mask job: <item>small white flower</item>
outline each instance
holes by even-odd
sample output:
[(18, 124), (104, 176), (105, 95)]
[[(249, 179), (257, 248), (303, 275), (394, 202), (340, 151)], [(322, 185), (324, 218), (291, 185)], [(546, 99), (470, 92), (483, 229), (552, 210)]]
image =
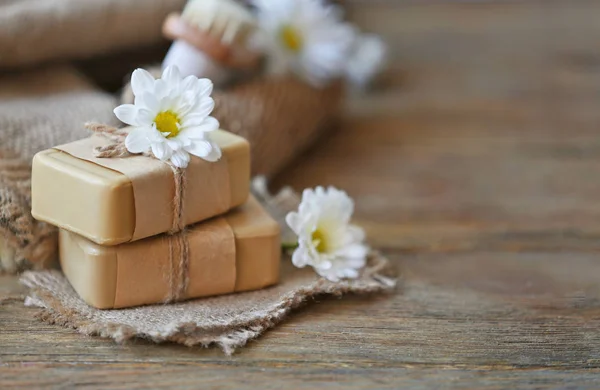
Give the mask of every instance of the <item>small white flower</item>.
[(318, 87), (337, 77), (343, 76), (349, 52), (355, 36), (355, 32), (352, 26), (342, 22), (342, 16), (339, 8), (326, 4), (321, 0), (251, 0), (257, 10), (259, 25), (264, 33), (260, 38), (258, 46), (267, 53), (269, 72), (278, 75), (293, 72), (313, 85)]
[(349, 81), (357, 87), (362, 88), (366, 87), (374, 76), (382, 69), (385, 63), (387, 55), (387, 49), (385, 44), (381, 38), (372, 34), (363, 34), (357, 37), (352, 47), (352, 51), (347, 63), (346, 72)]
[(151, 150), (155, 157), (164, 161), (170, 161), (175, 167), (184, 168), (189, 164), (191, 154), (212, 162), (220, 159), (221, 151), (218, 145), (211, 141), (209, 133), (219, 128), (219, 122), (209, 115), (214, 107), (214, 101), (210, 96), (213, 86), (210, 80), (190, 76), (182, 78), (177, 67), (172, 66), (165, 69), (160, 79), (156, 79), (148, 72), (142, 69), (135, 70), (132, 75), (131, 84), (135, 99), (134, 104), (124, 104), (113, 110), (119, 120), (134, 127), (125, 140), (125, 146), (130, 153), (143, 153)]
[(318, 274), (332, 281), (336, 282), (343, 278), (358, 278), (359, 270), (365, 266), (369, 248), (364, 243), (365, 235), (362, 229), (349, 223), (355, 206), (353, 202), (345, 192), (332, 187), (326, 188), (318, 187), (314, 190), (308, 189), (303, 192), (301, 203), (297, 212), (290, 212), (286, 217), (286, 222), (298, 237), (298, 246), (293, 255), (292, 261), (295, 266), (301, 268), (307, 265), (312, 266)]

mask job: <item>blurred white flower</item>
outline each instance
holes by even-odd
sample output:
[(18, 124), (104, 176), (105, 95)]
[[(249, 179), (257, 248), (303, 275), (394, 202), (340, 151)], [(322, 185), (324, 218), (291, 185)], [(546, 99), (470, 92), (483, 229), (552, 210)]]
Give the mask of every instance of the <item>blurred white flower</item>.
[(219, 122), (209, 115), (214, 107), (214, 101), (210, 96), (213, 86), (210, 80), (190, 76), (182, 78), (177, 67), (172, 66), (165, 69), (160, 79), (156, 79), (146, 70), (138, 69), (133, 72), (131, 82), (132, 89), (135, 96), (134, 104), (124, 104), (114, 109), (115, 115), (123, 122), (134, 127), (125, 140), (126, 149), (133, 154), (151, 151), (155, 157), (164, 161), (170, 161), (175, 167), (184, 168), (189, 164), (191, 154), (209, 161), (218, 161), (222, 154), (218, 145), (212, 142), (208, 133), (219, 128)]
[(301, 268), (307, 265), (312, 266), (318, 274), (334, 282), (338, 281), (343, 278), (358, 278), (359, 270), (365, 266), (369, 248), (364, 243), (365, 235), (362, 229), (349, 223), (354, 209), (354, 203), (345, 192), (332, 187), (326, 188), (318, 187), (314, 190), (308, 189), (303, 192), (301, 203), (297, 212), (290, 212), (286, 217), (286, 222), (298, 237), (298, 246), (293, 254), (292, 261), (295, 266)]
[(347, 63), (346, 74), (350, 82), (357, 87), (362, 88), (366, 87), (375, 75), (382, 69), (385, 64), (387, 55), (387, 48), (384, 42), (379, 36), (372, 34), (363, 34), (356, 37)]
[(355, 35), (354, 29), (350, 24), (342, 22), (342, 15), (338, 7), (327, 5), (321, 0), (251, 0), (252, 4), (256, 7), (259, 24), (263, 33), (259, 38), (258, 47), (266, 51), (268, 64), (268, 73), (280, 75), (292, 72), (315, 86), (322, 86), (331, 80), (344, 75), (347, 60)]

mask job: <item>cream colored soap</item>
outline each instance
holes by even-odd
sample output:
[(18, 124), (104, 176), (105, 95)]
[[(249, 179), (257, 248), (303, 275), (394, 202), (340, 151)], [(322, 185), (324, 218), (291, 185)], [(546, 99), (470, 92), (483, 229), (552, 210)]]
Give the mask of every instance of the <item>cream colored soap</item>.
[[(172, 170), (164, 163), (149, 157), (139, 156), (116, 159), (79, 158), (63, 150), (51, 149), (39, 153), (34, 157), (32, 172), (32, 213), (35, 218), (75, 233), (102, 245), (115, 245), (141, 239), (169, 231), (173, 224), (174, 183)], [(212, 132), (213, 139), (221, 148), (223, 153), (222, 162), (212, 163), (194, 157), (186, 171), (186, 185), (184, 213), (183, 217), (186, 225), (197, 223), (223, 213), (246, 202), (249, 192), (250, 170), (250, 151), (248, 142), (243, 138), (224, 131)], [(62, 146), (68, 151), (75, 145), (92, 156), (93, 138)], [(131, 179), (119, 170), (136, 165), (142, 174), (133, 184)], [(110, 164), (108, 168), (102, 164)]]
[[(187, 232), (190, 252), (189, 283), (185, 298), (194, 298), (259, 289), (277, 283), (279, 279), (280, 253), (280, 239), (279, 226), (251, 196), (247, 203), (225, 215), (191, 226)], [(88, 305), (103, 309), (129, 307), (163, 302), (169, 290), (169, 263), (168, 259), (169, 239), (166, 234), (116, 246), (101, 246), (66, 230), (61, 230), (59, 235), (60, 261), (63, 271), (75, 290)], [(222, 235), (223, 228), (234, 233), (231, 241), (216, 239)]]

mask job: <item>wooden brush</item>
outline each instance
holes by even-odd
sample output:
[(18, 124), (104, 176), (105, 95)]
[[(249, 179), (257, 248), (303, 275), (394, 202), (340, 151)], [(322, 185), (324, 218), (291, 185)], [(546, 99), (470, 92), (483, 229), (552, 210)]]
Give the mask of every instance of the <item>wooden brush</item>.
[(233, 0), (190, 0), (181, 15), (171, 13), (163, 25), (163, 33), (174, 41), (163, 62), (163, 68), (172, 65), (177, 65), (183, 76), (192, 75), (209, 78), (217, 85), (224, 83), (228, 80), (231, 73), (230, 68), (245, 69), (255, 66), (258, 62), (258, 54), (250, 52), (247, 48), (247, 40), (256, 28), (256, 21), (254, 15), (242, 5)]

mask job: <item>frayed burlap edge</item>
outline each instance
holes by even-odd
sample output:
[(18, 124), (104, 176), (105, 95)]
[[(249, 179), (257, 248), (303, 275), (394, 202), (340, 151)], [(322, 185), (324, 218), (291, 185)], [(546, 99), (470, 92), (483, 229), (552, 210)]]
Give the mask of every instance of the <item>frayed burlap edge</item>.
[[(341, 296), (347, 294), (373, 294), (393, 291), (396, 285), (395, 272), (388, 259), (378, 252), (371, 251), (367, 264), (358, 279), (332, 282), (320, 277), (310, 269), (299, 269), (292, 267), (290, 256), (284, 256), (281, 273), (283, 278), (277, 288), (259, 290), (275, 298), (268, 304), (261, 303), (255, 292), (251, 292), (229, 295), (222, 298), (239, 302), (243, 300), (255, 300), (252, 308), (244, 308), (243, 313), (227, 312), (220, 315), (224, 318), (196, 318), (183, 320), (177, 316), (169, 317), (167, 326), (149, 331), (136, 323), (137, 327), (127, 324), (103, 320), (100, 311), (84, 304), (59, 271), (27, 271), (23, 275), (20, 281), (31, 289), (25, 301), (25, 305), (41, 307), (37, 317), (44, 322), (74, 329), (83, 334), (110, 338), (120, 343), (133, 339), (145, 339), (157, 343), (172, 342), (189, 346), (204, 346), (217, 345), (228, 355), (284, 320), (292, 310), (319, 296)], [(285, 221), (286, 212), (297, 209), (300, 201), (299, 195), (290, 188), (283, 188), (276, 196), (269, 193), (266, 178), (257, 176), (252, 183), (252, 193), (280, 225), (283, 241), (295, 238)], [(198, 299), (180, 303), (187, 306), (189, 311), (196, 305), (205, 304), (220, 305), (224, 302), (217, 297), (209, 300)], [(80, 303), (79, 309), (74, 299)], [(150, 314), (143, 312), (145, 318)]]
[(208, 347), (212, 345), (218, 346), (229, 356), (238, 348), (245, 346), (247, 342), (258, 337), (266, 331), (280, 323), (296, 308), (319, 296), (331, 295), (340, 296), (347, 294), (370, 294), (394, 291), (396, 284), (389, 261), (379, 253), (372, 252), (368, 265), (359, 279), (333, 283), (321, 278), (305, 286), (289, 291), (281, 296), (277, 305), (273, 308), (262, 310), (255, 315), (255, 319), (247, 322), (231, 322), (228, 326), (212, 327), (201, 327), (193, 322), (179, 323), (159, 334), (151, 334), (142, 333), (134, 327), (117, 323), (100, 323), (92, 321), (81, 313), (66, 306), (53, 293), (45, 279), (49, 276), (63, 276), (57, 271), (25, 272), (20, 281), (32, 289), (25, 301), (25, 305), (40, 307), (41, 311), (35, 316), (41, 321), (74, 329), (83, 334), (111, 338), (120, 344), (136, 338), (149, 340), (156, 343), (171, 342), (190, 346)]

